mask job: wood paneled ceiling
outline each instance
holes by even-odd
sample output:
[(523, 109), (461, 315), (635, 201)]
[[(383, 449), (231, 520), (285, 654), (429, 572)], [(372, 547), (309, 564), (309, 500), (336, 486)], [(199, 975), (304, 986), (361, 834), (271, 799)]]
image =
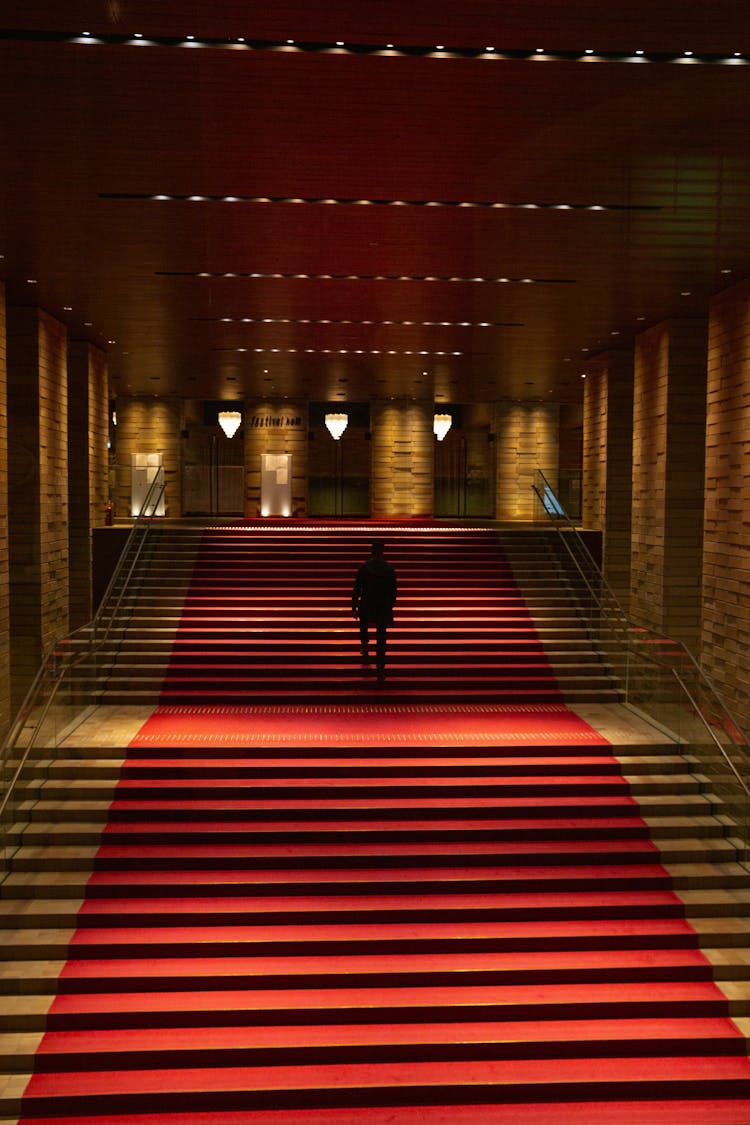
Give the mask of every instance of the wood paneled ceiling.
[(114, 391), (218, 399), (268, 395), (361, 401), (380, 394), (460, 402), (508, 398), (577, 402), (587, 359), (601, 350), (630, 347), (635, 334), (666, 317), (703, 317), (712, 294), (750, 274), (750, 21), (744, 5), (724, 2), (606, 5), (570, 0), (344, 3), (135, 0), (65, 2), (4, 0), (0, 16), (0, 270), (11, 304), (37, 303), (68, 324), (72, 338), (86, 337), (108, 350)]

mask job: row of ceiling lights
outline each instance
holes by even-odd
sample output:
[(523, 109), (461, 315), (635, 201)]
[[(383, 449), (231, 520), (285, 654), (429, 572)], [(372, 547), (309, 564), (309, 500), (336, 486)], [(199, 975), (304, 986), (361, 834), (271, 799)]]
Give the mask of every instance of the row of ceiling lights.
[(229, 271), (223, 272), (201, 271), (155, 271), (157, 276), (180, 277), (189, 277), (205, 279), (283, 279), (367, 281), (407, 281), (430, 282), (521, 284), (572, 284), (575, 279), (561, 278), (497, 277), (465, 277), (398, 275), (346, 275), (295, 273), (270, 273)]
[(494, 45), (462, 47), (443, 44), (423, 45), (399, 44), (348, 43), (343, 40), (317, 42), (301, 41), (291, 38), (276, 40), (261, 40), (240, 36), (228, 38), (199, 37), (192, 34), (177, 36), (148, 36), (143, 33), (96, 33), (86, 30), (79, 33), (4, 29), (0, 34), (0, 38), (82, 44), (102, 43), (108, 45), (202, 48), (265, 51), (326, 52), (373, 55), (382, 55), (387, 52), (400, 56), (434, 58), (469, 58), (487, 60), (517, 60), (542, 59), (556, 61), (653, 62), (664, 63), (694, 62), (707, 63), (746, 63), (748, 56), (740, 51), (707, 52), (684, 49), (668, 51), (653, 51), (642, 48), (623, 50), (602, 50), (591, 47), (572, 50), (537, 48), (499, 48)]
[(465, 354), (460, 351), (396, 350), (336, 349), (291, 348), (217, 348), (211, 350), (218, 351), (232, 351), (240, 353), (269, 354), (312, 354), (335, 355), (403, 355), (436, 356), (440, 357), (451, 356), (457, 357)]
[(428, 208), (481, 209), (504, 209), (610, 212), (655, 212), (663, 209), (658, 205), (604, 204), (538, 201), (534, 202), (504, 201), (480, 201), (388, 199), (274, 197), (222, 195), (102, 192), (97, 197), (107, 200), (212, 203), (287, 204)]
[(270, 318), (230, 317), (193, 317), (192, 320), (222, 323), (261, 324), (324, 325), (401, 326), (436, 327), (481, 327), (485, 328), (494, 327), (519, 327), (523, 326), (521, 322), (473, 322), (465, 321), (459, 322), (439, 321), (385, 320), (375, 321), (371, 320), (288, 318)]

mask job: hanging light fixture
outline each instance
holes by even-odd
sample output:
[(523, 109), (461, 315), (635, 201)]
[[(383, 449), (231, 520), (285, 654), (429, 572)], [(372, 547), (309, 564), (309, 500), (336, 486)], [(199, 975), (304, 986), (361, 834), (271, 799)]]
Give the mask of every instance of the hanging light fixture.
[(348, 415), (344, 413), (329, 413), (325, 415), (325, 422), (326, 426), (334, 440), (339, 441), (348, 424)]
[(442, 441), (451, 427), (452, 423), (452, 416), (449, 414), (434, 414), (433, 421), (433, 431), (438, 441)]
[(239, 428), (242, 421), (242, 414), (238, 411), (220, 411), (218, 414), (218, 421), (223, 431), (228, 438), (232, 438)]

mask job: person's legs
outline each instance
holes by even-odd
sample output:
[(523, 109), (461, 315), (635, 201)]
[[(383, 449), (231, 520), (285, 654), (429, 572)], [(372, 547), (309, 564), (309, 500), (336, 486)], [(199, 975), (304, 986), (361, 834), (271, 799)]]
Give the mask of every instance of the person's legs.
[(361, 651), (363, 657), (367, 657), (368, 653), (369, 635), (369, 622), (364, 618), (360, 616), (359, 624)]
[(379, 672), (384, 672), (386, 655), (387, 623), (383, 621), (378, 621), (377, 626), (376, 659)]

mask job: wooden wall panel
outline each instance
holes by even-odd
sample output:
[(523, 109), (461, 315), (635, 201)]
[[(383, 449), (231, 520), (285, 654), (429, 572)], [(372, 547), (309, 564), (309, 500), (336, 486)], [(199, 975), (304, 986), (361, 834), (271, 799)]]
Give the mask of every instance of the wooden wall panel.
[(109, 489), (108, 470), (108, 378), (106, 354), (89, 342), (75, 341), (69, 346), (69, 400), (68, 419), (70, 435), (69, 449), (70, 505), (69, 537), (70, 557), (70, 607), (71, 627), (75, 628), (89, 620), (92, 614), (92, 528), (103, 525)]
[(307, 487), (309, 448), (308, 433), (308, 410), (306, 404), (286, 401), (280, 402), (267, 401), (256, 403), (246, 403), (243, 420), (245, 455), (245, 515), (251, 518), (260, 516), (261, 486), (261, 454), (283, 454), (292, 456), (292, 515), (303, 516), (307, 511)]
[(177, 398), (122, 397), (117, 400), (115, 497), (115, 515), (128, 518), (131, 514), (132, 455), (136, 453), (161, 453), (165, 475), (166, 516), (177, 517), (182, 515), (181, 500), (182, 485), (181, 474), (181, 452), (182, 402)]
[(69, 607), (67, 363), (67, 337), (65, 327), (43, 311), (31, 307), (8, 311), (8, 412), (10, 432), (9, 457), (10, 612), (12, 687), (14, 701), (19, 703), (38, 667), (43, 653), (69, 631)]
[(431, 517), (434, 510), (434, 464), (433, 403), (405, 400), (373, 403), (371, 412), (372, 446), (371, 505), (373, 518)]
[(583, 515), (583, 526), (603, 532), (603, 555), (602, 564), (604, 576), (624, 609), (629, 609), (630, 591), (632, 473), (633, 367), (632, 352), (618, 351), (598, 356), (588, 363), (584, 388)]
[(750, 280), (719, 295), (712, 303), (709, 330), (707, 419), (706, 434), (706, 492), (704, 538), (702, 649), (703, 665), (746, 730), (750, 730), (750, 498)]
[(11, 704), (10, 671), (9, 565), (8, 542), (8, 462), (7, 458), (8, 438), (7, 395), (7, 339), (5, 293), (5, 287), (0, 282), (0, 739), (4, 736), (10, 720)]
[(552, 487), (557, 488), (559, 457), (559, 409), (556, 405), (529, 403), (502, 403), (497, 405), (496, 418), (496, 518), (501, 520), (524, 521), (538, 518), (543, 514), (533, 489), (536, 470), (541, 469)]
[(632, 583), (631, 609), (635, 620), (686, 642), (697, 654), (700, 643), (705, 423), (706, 419), (706, 325), (703, 320), (664, 322), (641, 335), (636, 342), (634, 377)]

